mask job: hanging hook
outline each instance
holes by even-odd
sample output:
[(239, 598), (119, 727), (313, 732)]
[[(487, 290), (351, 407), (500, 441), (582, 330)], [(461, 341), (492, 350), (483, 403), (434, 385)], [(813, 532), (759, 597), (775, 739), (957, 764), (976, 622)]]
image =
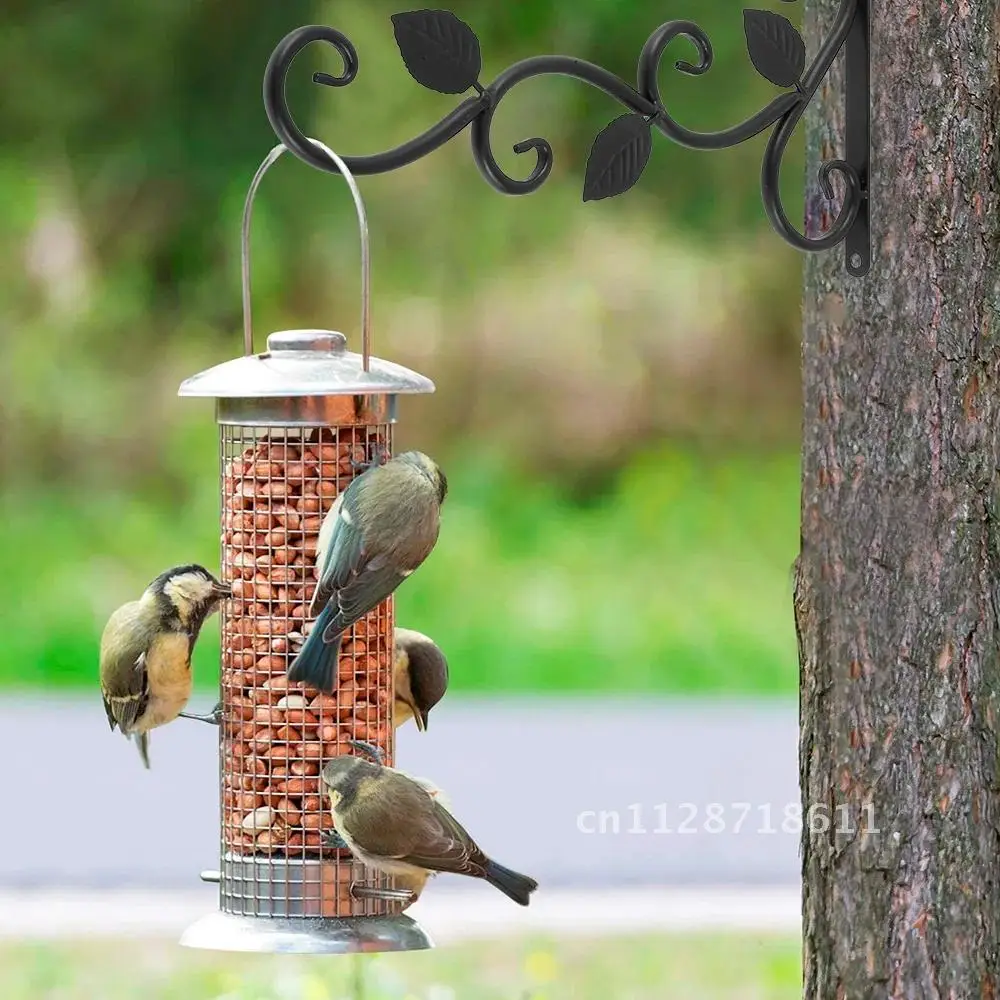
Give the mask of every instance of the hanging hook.
[[(356, 207), (360, 234), (362, 275), (361, 304), (362, 347), (363, 371), (369, 371), (371, 351), (370, 308), (370, 246), (366, 212), (359, 188), (353, 176), (342, 159), (328, 147), (318, 140), (310, 138), (310, 142), (327, 154), (337, 166), (350, 188)], [(241, 234), (241, 271), (244, 338), (244, 354), (254, 355), (251, 307), (250, 272), (250, 226), (253, 203), (259, 186), (265, 173), (288, 148), (283, 144), (278, 144), (268, 154), (258, 168), (250, 184), (243, 211)]]
[[(861, 278), (871, 267), (871, 150), (870, 25), (872, 0), (839, 0), (840, 10), (829, 35), (807, 68), (804, 41), (789, 20), (772, 11), (748, 9), (743, 12), (748, 54), (756, 72), (783, 91), (753, 116), (720, 132), (696, 132), (675, 121), (661, 98), (657, 72), (670, 44), (682, 38), (697, 51), (697, 61), (674, 59), (675, 71), (697, 77), (710, 71), (714, 55), (709, 37), (695, 21), (673, 20), (662, 24), (647, 40), (638, 59), (637, 88), (597, 64), (563, 54), (534, 56), (514, 63), (488, 84), (481, 84), (482, 58), (480, 41), (471, 27), (448, 10), (419, 10), (397, 13), (391, 17), (397, 45), (408, 73), (422, 86), (439, 93), (457, 95), (476, 91), (437, 123), (419, 135), (385, 152), (346, 158), (356, 174), (379, 174), (411, 164), (446, 144), (471, 125), (473, 159), (488, 183), (503, 194), (522, 196), (537, 191), (551, 174), (553, 151), (550, 142), (537, 136), (514, 144), (514, 154), (535, 153), (528, 178), (512, 178), (500, 166), (491, 147), (491, 131), (500, 102), (516, 85), (538, 76), (557, 75), (578, 79), (614, 98), (632, 113), (615, 118), (594, 140), (588, 160), (582, 200), (599, 200), (623, 194), (637, 182), (650, 157), (652, 128), (684, 147), (703, 149), (729, 148), (774, 128), (762, 162), (761, 188), (766, 214), (779, 236), (797, 249), (814, 253), (845, 242), (848, 274)], [(821, 167), (818, 186), (826, 201), (834, 201), (829, 175), (836, 171), (847, 185), (834, 226), (818, 237), (802, 235), (790, 225), (780, 202), (777, 177), (790, 136), (841, 51), (845, 52), (845, 159), (827, 160)], [(358, 52), (345, 34), (329, 26), (306, 25), (290, 31), (275, 47), (265, 69), (263, 91), (266, 114), (275, 134), (299, 158), (317, 169), (334, 172), (333, 164), (313, 147), (294, 121), (286, 101), (285, 80), (294, 59), (304, 48), (320, 40), (338, 51), (344, 64), (341, 74), (313, 73), (313, 82), (341, 89), (358, 77)], [(809, 216), (819, 213), (810, 195)]]

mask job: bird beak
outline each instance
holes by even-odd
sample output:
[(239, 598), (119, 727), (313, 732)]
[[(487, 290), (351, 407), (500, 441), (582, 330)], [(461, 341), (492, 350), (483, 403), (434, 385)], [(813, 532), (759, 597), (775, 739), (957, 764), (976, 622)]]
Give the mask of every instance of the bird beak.
[(213, 585), (213, 593), (219, 597), (228, 598), (232, 596), (232, 589), (231, 585), (220, 581), (215, 581)]

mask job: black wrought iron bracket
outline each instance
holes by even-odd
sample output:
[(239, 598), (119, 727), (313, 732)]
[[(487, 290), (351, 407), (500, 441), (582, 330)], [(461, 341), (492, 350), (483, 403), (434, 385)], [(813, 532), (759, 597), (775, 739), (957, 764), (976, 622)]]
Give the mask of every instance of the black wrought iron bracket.
[[(682, 36), (697, 49), (697, 62), (675, 61), (675, 69), (689, 75), (702, 75), (712, 67), (713, 53), (708, 35), (693, 21), (671, 21), (659, 26), (647, 40), (639, 57), (636, 89), (598, 65), (569, 56), (549, 55), (526, 58), (505, 70), (486, 86), (480, 85), (481, 45), (470, 27), (447, 10), (421, 10), (392, 15), (396, 41), (408, 71), (422, 86), (446, 94), (474, 93), (429, 130), (387, 152), (342, 158), (355, 175), (384, 173), (407, 165), (435, 150), (472, 125), (472, 156), (486, 180), (499, 192), (520, 196), (536, 191), (548, 177), (553, 164), (552, 146), (542, 137), (516, 143), (515, 153), (535, 152), (535, 165), (526, 180), (513, 179), (500, 168), (491, 150), (490, 129), (499, 102), (516, 84), (538, 75), (557, 74), (582, 80), (612, 96), (631, 111), (611, 122), (597, 137), (589, 154), (583, 193), (584, 202), (622, 194), (636, 183), (649, 160), (652, 127), (684, 147), (722, 150), (771, 129), (761, 167), (761, 193), (766, 214), (778, 235), (803, 252), (823, 251), (845, 243), (847, 272), (860, 278), (871, 267), (869, 177), (870, 149), (869, 0), (842, 0), (829, 35), (808, 68), (803, 40), (789, 20), (771, 11), (744, 9), (744, 25), (750, 61), (762, 76), (785, 91), (746, 121), (720, 132), (695, 132), (676, 122), (664, 106), (657, 77), (662, 56), (671, 42)], [(832, 223), (820, 236), (805, 236), (791, 225), (780, 200), (779, 175), (786, 144), (841, 48), (845, 50), (846, 145), (844, 158), (824, 162), (819, 169), (820, 188), (830, 203), (836, 199), (831, 176), (838, 173), (845, 184), (840, 209)], [(296, 126), (285, 101), (285, 79), (294, 57), (312, 41), (333, 44), (343, 59), (342, 74), (314, 73), (313, 82), (330, 87), (343, 87), (355, 80), (359, 65), (357, 52), (347, 36), (332, 27), (312, 25), (295, 29), (283, 38), (269, 58), (264, 77), (264, 102), (269, 121), (280, 141), (299, 158), (319, 170), (337, 173), (339, 168)]]

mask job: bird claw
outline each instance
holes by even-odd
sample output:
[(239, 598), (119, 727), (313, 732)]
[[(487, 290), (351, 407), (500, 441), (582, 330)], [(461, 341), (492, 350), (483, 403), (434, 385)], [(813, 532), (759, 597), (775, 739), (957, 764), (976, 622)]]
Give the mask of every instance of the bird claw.
[(222, 704), (220, 700), (210, 713), (202, 715), (194, 713), (182, 712), (178, 713), (179, 717), (190, 719), (218, 726), (222, 723)]
[(353, 458), (349, 458), (349, 464), (356, 473), (361, 474), (377, 466), (382, 465), (389, 459), (389, 454), (387, 448), (379, 446), (375, 451), (375, 457), (370, 461), (358, 461)]
[(322, 846), (331, 849), (349, 851), (347, 844), (336, 830), (322, 831), (320, 837)]
[(385, 755), (384, 751), (380, 747), (368, 742), (355, 739), (351, 739), (347, 742), (353, 747), (368, 757), (375, 763), (379, 765), (384, 765)]

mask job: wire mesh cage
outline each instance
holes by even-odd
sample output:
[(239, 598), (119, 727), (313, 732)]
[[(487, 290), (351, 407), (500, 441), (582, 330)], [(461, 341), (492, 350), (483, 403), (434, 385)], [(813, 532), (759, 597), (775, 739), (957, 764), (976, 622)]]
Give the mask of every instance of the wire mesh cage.
[[(226, 911), (254, 916), (351, 916), (390, 912), (389, 900), (353, 899), (350, 886), (363, 880), (340, 856), (323, 863), (322, 831), (332, 827), (331, 813), (323, 807), (319, 784), (320, 761), (351, 750), (348, 739), (360, 739), (381, 747), (392, 761), (390, 647), (391, 599), (352, 628), (341, 647), (337, 691), (331, 695), (311, 692), (287, 682), (287, 669), (310, 627), (305, 615), (317, 579), (313, 562), (321, 519), (355, 473), (352, 464), (375, 461), (392, 446), (388, 421), (310, 429), (285, 426), (263, 430), (240, 424), (221, 424), (223, 534), (222, 565), (225, 578), (232, 581), (235, 598), (223, 612), (221, 786), (222, 818), (222, 906)], [(379, 420), (377, 412), (361, 416)]]
[(324, 841), (334, 823), (319, 778), (323, 762), (353, 750), (351, 739), (380, 748), (387, 764), (394, 764), (392, 667), (393, 601), (391, 596), (346, 632), (339, 653), (336, 690), (328, 695), (287, 679), (288, 669), (312, 626), (308, 609), (317, 580), (316, 547), (323, 518), (354, 477), (391, 456), (398, 394), (433, 392), (433, 382), (408, 369), (370, 356), (370, 288), (367, 226), (358, 188), (339, 157), (322, 147), (341, 167), (355, 197), (362, 237), (362, 355), (349, 351), (343, 333), (321, 330), (293, 330), (270, 334), (265, 353), (254, 354), (249, 292), (249, 224), (253, 197), (264, 173), (285, 149), (278, 145), (263, 162), (249, 189), (243, 221), (244, 356), (199, 373), (181, 384), (179, 395), (215, 398), (219, 440), (221, 568), (234, 596), (221, 610), (220, 738), (220, 871), (203, 877), (219, 882), (219, 910), (188, 929), (181, 943), (197, 947), (268, 951), (318, 951), (401, 950), (431, 946), (420, 927), (401, 911), (410, 895)]

